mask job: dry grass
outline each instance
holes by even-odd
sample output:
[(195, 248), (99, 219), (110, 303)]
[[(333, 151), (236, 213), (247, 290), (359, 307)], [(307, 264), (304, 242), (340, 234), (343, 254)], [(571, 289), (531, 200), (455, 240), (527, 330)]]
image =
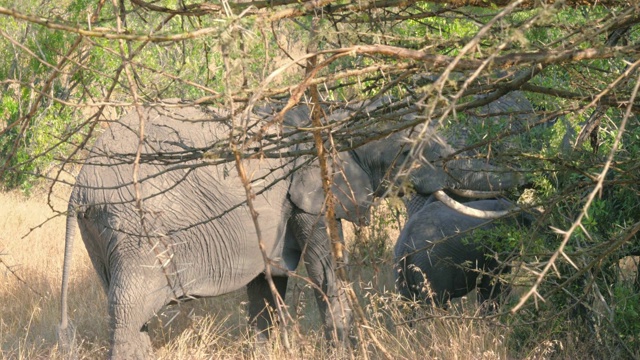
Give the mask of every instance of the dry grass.
[[(513, 330), (497, 319), (489, 320), (470, 320), (476, 313), (474, 301), (462, 300), (442, 318), (415, 322), (412, 327), (395, 325), (404, 322), (407, 314), (402, 312), (394, 294), (389, 241), (374, 237), (396, 237), (384, 232), (384, 223), (369, 236), (369, 241), (360, 243), (350, 272), (373, 330), (380, 342), (395, 359), (454, 359), (569, 358), (585, 349), (584, 344), (571, 342), (571, 336), (541, 336), (536, 343), (516, 352), (509, 349)], [(59, 216), (43, 223), (56, 214), (48, 206), (44, 195), (24, 199), (20, 194), (0, 194), (0, 311), (0, 359), (61, 359), (56, 343), (55, 328), (59, 320), (59, 289), (64, 241), (64, 216)], [(241, 291), (216, 298), (198, 300), (169, 307), (149, 324), (157, 359), (260, 359), (265, 358), (292, 359), (365, 358), (361, 348), (366, 348), (368, 358), (382, 358), (382, 354), (366, 336), (352, 350), (336, 349), (324, 341), (316, 305), (311, 289), (302, 281), (296, 280), (289, 286), (288, 303), (292, 321), (286, 327), (292, 350), (286, 351), (280, 337), (268, 346), (256, 347), (246, 327), (245, 292)], [(108, 344), (106, 298), (78, 235), (74, 254), (70, 298), (71, 317), (78, 331), (80, 358), (105, 358)], [(67, 194), (62, 191), (52, 201), (58, 212), (66, 207)]]
[[(64, 242), (64, 217), (60, 216), (52, 218), (55, 214), (46, 201), (45, 197), (27, 200), (18, 194), (2, 194), (0, 198), (0, 253), (3, 264), (0, 265), (0, 305), (2, 316), (0, 323), (0, 334), (1, 354), (3, 358), (29, 359), (50, 357), (56, 342), (55, 335), (55, 327), (59, 320), (59, 290)], [(72, 315), (79, 328), (86, 329), (82, 339), (84, 343), (98, 344), (106, 335), (106, 303), (102, 288), (94, 273), (81, 241), (77, 242), (74, 253), (70, 300)], [(62, 210), (67, 199), (55, 198), (53, 204), (56, 210)], [(90, 351), (98, 351), (98, 347), (92, 345)]]

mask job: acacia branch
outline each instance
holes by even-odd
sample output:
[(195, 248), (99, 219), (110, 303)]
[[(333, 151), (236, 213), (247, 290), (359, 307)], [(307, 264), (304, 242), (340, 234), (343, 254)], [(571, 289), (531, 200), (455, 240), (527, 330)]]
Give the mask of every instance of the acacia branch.
[[(561, 50), (543, 50), (536, 52), (513, 53), (495, 57), (491, 65), (495, 68), (507, 69), (515, 66), (537, 64), (558, 64), (568, 62), (576, 62), (584, 60), (601, 59), (607, 59), (624, 55), (629, 56), (640, 55), (640, 44), (635, 45), (601, 48), (596, 48)], [(334, 50), (326, 50), (319, 53), (384, 55), (400, 59), (408, 59), (427, 63), (426, 67), (433, 70), (447, 66), (453, 61), (454, 57), (430, 53), (422, 51), (386, 45), (360, 45), (351, 47)], [(484, 60), (478, 59), (461, 59), (455, 69), (460, 70), (475, 70), (483, 64)]]
[[(512, 310), (514, 313), (520, 309), (530, 297), (535, 296), (540, 297), (538, 289), (543, 280), (555, 264), (559, 257), (564, 254), (564, 250), (575, 231), (582, 226), (582, 221), (587, 215), (588, 210), (596, 197), (602, 189), (605, 177), (614, 161), (614, 157), (618, 150), (628, 121), (631, 116), (632, 107), (628, 106), (625, 114), (622, 120), (607, 159), (593, 189), (588, 196), (582, 210), (568, 230), (555, 229), (559, 234), (563, 235), (562, 241), (543, 269), (537, 276), (536, 280), (527, 293), (521, 296), (520, 300)], [(630, 103), (632, 104), (638, 94), (640, 86), (640, 77), (639, 75), (633, 90)]]
[[(25, 14), (10, 8), (0, 7), (0, 15), (5, 15), (49, 28), (77, 34), (87, 37), (103, 38), (116, 40), (120, 39), (124, 40), (158, 42), (179, 41), (207, 36), (215, 36), (220, 30), (216, 27), (209, 27), (190, 32), (185, 32), (169, 35), (132, 34), (124, 32), (117, 32), (113, 29), (105, 28), (92, 28), (90, 22), (87, 29), (57, 22), (51, 19)], [(313, 0), (302, 3), (295, 0), (280, 0), (274, 5), (296, 5), (273, 13), (263, 10), (256, 12), (251, 9), (265, 9), (274, 6), (271, 1), (260, 1), (244, 3), (229, 3), (230, 8), (244, 15), (257, 15), (264, 21), (271, 22), (283, 19), (307, 15), (319, 9), (324, 13), (332, 13), (331, 3), (336, 0)], [(218, 5), (205, 3), (188, 5), (183, 9), (179, 10), (155, 5), (139, 0), (132, 0), (132, 3), (152, 11), (168, 13), (172, 15), (199, 16), (210, 13), (221, 13), (223, 9)], [(348, 5), (343, 4), (334, 7), (342, 11), (361, 11), (371, 8), (406, 6), (419, 2), (415, 0), (390, 0), (378, 2), (374, 1), (364, 4), (358, 2)], [(457, 0), (451, 1), (439, 0), (431, 2), (449, 5), (452, 8), (464, 6), (497, 7), (507, 6), (511, 1), (505, 0), (496, 0), (489, 2), (482, 0)], [(572, 6), (587, 5), (622, 6), (633, 6), (638, 9), (638, 4), (631, 5), (628, 0), (564, 0), (566, 5)], [(522, 0), (520, 8), (526, 8), (534, 7), (534, 0)], [(549, 4), (555, 4), (556, 0), (547, 0)], [(91, 21), (95, 20), (94, 16)]]
[[(628, 6), (633, 4), (632, 0), (546, 0), (542, 1), (538, 0), (525, 0), (520, 7), (527, 8), (531, 8), (540, 7), (544, 5), (548, 6), (560, 3), (566, 6), (574, 7), (583, 6), (593, 6), (598, 5), (610, 7), (615, 6)], [(430, 2), (440, 4), (447, 4), (459, 7), (464, 6), (489, 7), (503, 7), (509, 5), (513, 0), (432, 0), (428, 1)]]
[(136, 34), (130, 34), (107, 28), (100, 28), (86, 29), (64, 24), (45, 18), (24, 14), (12, 9), (0, 7), (0, 15), (5, 15), (10, 16), (16, 19), (22, 20), (40, 25), (53, 30), (58, 30), (78, 34), (85, 37), (90, 37), (103, 38), (113, 40), (118, 40), (141, 41), (156, 42), (179, 41), (207, 36), (213, 36), (221, 30), (218, 28), (205, 28), (190, 32), (186, 32), (170, 35), (158, 35)]
[(52, 86), (55, 79), (57, 79), (60, 73), (60, 69), (64, 68), (73, 53), (82, 42), (82, 37), (77, 37), (66, 54), (53, 69), (54, 69), (45, 82), (41, 92), (36, 96), (36, 100), (32, 104), (28, 113), (0, 131), (0, 135), (1, 135), (14, 127), (20, 126), (19, 135), (15, 139), (11, 148), (4, 161), (0, 162), (0, 179), (4, 177), (4, 174), (8, 167), (9, 161), (15, 154), (18, 150), (19, 146), (19, 142), (24, 135), (30, 124), (31, 119), (35, 117), (45, 93), (47, 93)]
[[(592, 94), (584, 94), (562, 89), (558, 89), (549, 87), (545, 87), (526, 83), (519, 88), (524, 91), (548, 95), (561, 98), (584, 101), (591, 101), (595, 99), (596, 95)], [(620, 100), (618, 96), (604, 96), (599, 99), (597, 103), (615, 107), (620, 107), (627, 106), (630, 104), (628, 100)], [(640, 111), (640, 103), (635, 103), (630, 105), (632, 106), (634, 111)]]
[[(313, 0), (301, 3), (297, 0), (282, 0), (264, 1), (259, 0), (246, 2), (232, 3), (227, 4), (233, 10), (245, 11), (252, 8), (258, 10), (295, 5), (295, 8), (282, 10), (273, 15), (275, 19), (305, 15), (311, 11), (322, 7), (331, 3), (331, 0)], [(172, 8), (156, 5), (150, 2), (139, 0), (131, 0), (131, 3), (151, 11), (186, 16), (201, 16), (214, 13), (220, 13), (224, 11), (222, 6), (206, 2), (185, 5), (181, 3), (180, 8)], [(355, 1), (344, 4), (336, 4), (323, 9), (323, 13), (334, 13), (342, 11), (361, 10), (376, 8), (397, 7), (406, 7), (418, 3), (418, 0), (372, 0), (367, 2)], [(431, 0), (430, 3), (446, 6), (448, 8), (456, 8), (468, 6), (487, 8), (504, 7), (510, 4), (512, 0)], [(628, 6), (633, 3), (629, 0), (562, 0), (563, 5), (571, 7), (599, 5), (609, 7)], [(519, 7), (528, 9), (543, 6), (538, 0), (525, 0)], [(550, 6), (560, 2), (560, 0), (546, 0), (543, 5)]]
[(42, 294), (36, 290), (16, 272), (13, 268), (13, 266), (11, 266), (5, 262), (2, 258), (2, 256), (6, 254), (0, 252), (0, 264), (4, 266), (6, 270), (7, 271), (16, 279), (25, 286), (32, 292), (41, 298), (45, 297)]

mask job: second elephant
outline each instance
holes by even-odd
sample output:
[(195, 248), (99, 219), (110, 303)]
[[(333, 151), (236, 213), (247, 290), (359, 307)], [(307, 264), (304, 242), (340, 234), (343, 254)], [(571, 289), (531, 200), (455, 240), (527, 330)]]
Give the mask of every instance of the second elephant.
[[(407, 202), (408, 219), (395, 245), (396, 283), (397, 291), (405, 298), (444, 307), (450, 299), (464, 296), (475, 288), (479, 276), (481, 276), (478, 292), (478, 300), (481, 304), (490, 299), (496, 299), (500, 294), (502, 285), (498, 280), (494, 284), (495, 275), (508, 269), (500, 266), (499, 261), (492, 256), (486, 247), (475, 239), (474, 232), (493, 228), (504, 221), (513, 221), (513, 217), (495, 222), (458, 213), (431, 197), (416, 195)], [(464, 205), (483, 211), (501, 211), (513, 208), (513, 204), (505, 200), (492, 200), (470, 201)]]

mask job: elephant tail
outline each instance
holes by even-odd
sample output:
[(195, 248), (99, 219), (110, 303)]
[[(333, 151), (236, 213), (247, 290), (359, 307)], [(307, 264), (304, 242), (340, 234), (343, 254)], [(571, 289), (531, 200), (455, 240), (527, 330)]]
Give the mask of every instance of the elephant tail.
[(63, 267), (61, 290), (61, 318), (57, 333), (59, 346), (60, 350), (65, 354), (67, 358), (73, 359), (77, 358), (75, 351), (75, 329), (68, 319), (68, 289), (72, 256), (74, 240), (77, 223), (76, 209), (74, 204), (71, 200), (68, 206), (66, 226), (65, 245)]

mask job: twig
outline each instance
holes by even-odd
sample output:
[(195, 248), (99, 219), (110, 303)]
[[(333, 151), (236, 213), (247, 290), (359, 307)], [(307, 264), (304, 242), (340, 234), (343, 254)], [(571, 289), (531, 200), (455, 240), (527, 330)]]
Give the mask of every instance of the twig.
[(6, 254), (4, 254), (0, 252), (0, 264), (2, 264), (12, 275), (14, 277), (21, 283), (25, 286), (32, 292), (41, 298), (45, 298), (44, 297), (41, 293), (36, 290), (31, 286), (21, 277), (12, 269), (12, 267), (7, 264), (2, 258), (2, 256)]

